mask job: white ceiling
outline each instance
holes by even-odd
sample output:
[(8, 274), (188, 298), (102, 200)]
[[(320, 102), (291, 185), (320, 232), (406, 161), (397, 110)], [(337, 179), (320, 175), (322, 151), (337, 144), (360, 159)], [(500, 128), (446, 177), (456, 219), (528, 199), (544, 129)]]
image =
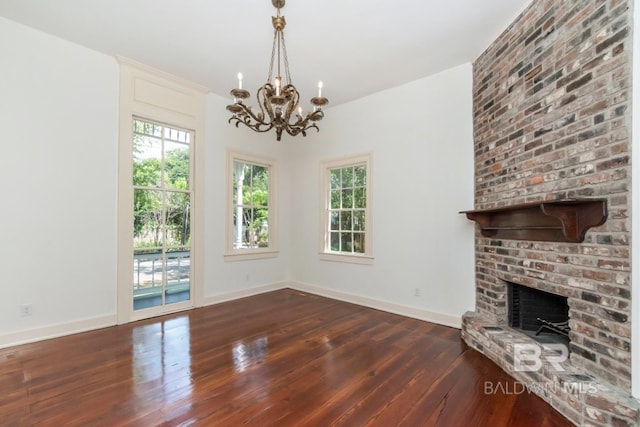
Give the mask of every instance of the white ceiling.
[[(323, 94), (335, 105), (414, 80), (475, 59), (524, 9), (531, 0), (461, 0), (441, 1), (417, 0), (288, 0), (282, 12), (287, 21), (285, 35), (292, 78), (305, 101), (315, 95), (318, 80), (324, 81)], [(0, 15), (109, 55), (124, 56), (206, 86), (214, 93), (225, 96), (237, 85), (236, 75), (240, 70), (244, 75), (244, 87), (255, 93), (255, 89), (266, 81), (273, 34), (271, 18), (277, 11), (268, 0), (0, 0)]]

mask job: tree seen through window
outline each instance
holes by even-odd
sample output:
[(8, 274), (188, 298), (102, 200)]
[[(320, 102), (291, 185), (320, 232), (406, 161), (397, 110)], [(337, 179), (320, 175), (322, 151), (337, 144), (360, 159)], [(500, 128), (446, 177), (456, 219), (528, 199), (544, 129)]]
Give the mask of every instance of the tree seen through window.
[(262, 165), (236, 160), (233, 164), (233, 203), (234, 249), (261, 248), (269, 247), (269, 166)]
[(361, 164), (344, 167), (330, 169), (329, 220), (329, 248), (331, 252), (352, 253), (362, 254), (366, 252), (365, 244), (367, 196), (366, 187), (366, 165)]

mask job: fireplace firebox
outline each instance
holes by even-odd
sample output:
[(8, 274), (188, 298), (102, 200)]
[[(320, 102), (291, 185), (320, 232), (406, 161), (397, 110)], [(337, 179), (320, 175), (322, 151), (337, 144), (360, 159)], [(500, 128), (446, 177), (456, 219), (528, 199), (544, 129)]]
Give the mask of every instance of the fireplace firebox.
[(513, 283), (508, 283), (508, 314), (509, 326), (522, 332), (542, 343), (562, 343), (568, 346), (569, 342), (569, 310), (567, 298), (562, 296)]

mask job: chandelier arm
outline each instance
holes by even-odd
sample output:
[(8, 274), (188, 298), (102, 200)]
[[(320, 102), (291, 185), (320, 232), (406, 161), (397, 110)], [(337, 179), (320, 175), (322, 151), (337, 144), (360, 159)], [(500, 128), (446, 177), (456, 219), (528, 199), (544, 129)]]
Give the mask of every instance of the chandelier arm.
[(284, 120), (288, 125), (292, 113), (299, 104), (299, 93), (295, 87), (291, 84), (287, 84), (283, 89), (283, 92), (288, 100), (286, 110), (285, 108)]
[[(228, 122), (235, 121), (236, 128), (241, 123), (250, 128), (256, 131), (260, 132), (264, 132), (269, 130), (273, 128), (275, 124), (266, 122), (254, 114), (251, 108), (241, 103), (235, 104), (242, 109), (231, 117)], [(262, 127), (266, 127), (264, 131)]]
[(269, 125), (269, 123), (264, 121), (264, 120), (261, 116), (263, 115), (259, 113), (258, 115), (254, 114), (251, 108), (246, 106), (243, 104), (241, 105), (245, 114), (243, 114), (244, 118), (243, 120), (246, 122), (250, 122), (252, 120), (256, 122), (256, 125), (260, 125), (261, 126), (265, 125)]
[(306, 132), (307, 130), (315, 128), (319, 133), (319, 129), (318, 126), (314, 123), (310, 125), (307, 125), (306, 122), (304, 126), (300, 126), (294, 125), (295, 126), (286, 127), (285, 129), (289, 135), (293, 136), (297, 136), (299, 134), (303, 134), (301, 135), (306, 136)]
[(269, 127), (264, 128), (259, 124), (252, 125), (240, 119), (235, 117), (231, 117), (228, 122), (230, 123), (235, 120), (235, 127), (239, 127), (240, 122), (241, 123), (256, 132), (263, 133), (270, 131), (274, 126), (272, 125), (267, 126)]
[(273, 107), (269, 100), (270, 95), (274, 90), (270, 83), (265, 83), (258, 91), (256, 95), (257, 101), (261, 111), (263, 117), (261, 121), (268, 117), (270, 120), (273, 127), (275, 113)]
[(274, 126), (273, 124), (257, 123), (251, 123), (250, 119), (246, 116), (243, 118), (232, 116), (227, 122), (231, 124), (233, 121), (238, 128), (241, 123), (256, 132), (267, 132), (271, 130)]
[[(290, 135), (295, 136), (300, 133), (304, 136), (306, 136), (306, 131), (315, 128), (319, 133), (319, 128), (315, 122), (321, 120), (324, 114), (319, 110), (309, 114), (304, 118), (301, 116), (297, 116), (299, 117), (298, 121), (290, 126), (291, 130), (287, 129), (287, 131)], [(308, 122), (312, 122), (311, 124)]]
[[(307, 115), (301, 123), (300, 126), (302, 126), (306, 128), (309, 128), (314, 127), (319, 130), (316, 124), (316, 122), (321, 120), (324, 116), (324, 114), (321, 110), (317, 110), (317, 111), (307, 114)], [(308, 123), (311, 122), (311, 124)]]

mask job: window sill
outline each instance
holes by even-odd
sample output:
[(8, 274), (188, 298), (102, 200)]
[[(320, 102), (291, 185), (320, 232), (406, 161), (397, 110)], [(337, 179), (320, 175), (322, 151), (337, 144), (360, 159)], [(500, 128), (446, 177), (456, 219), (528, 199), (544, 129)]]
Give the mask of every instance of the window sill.
[(354, 255), (338, 254), (322, 252), (319, 254), (321, 260), (327, 261), (347, 263), (366, 265), (372, 265), (374, 260), (373, 256), (363, 255)]
[(275, 250), (264, 250), (260, 251), (242, 252), (224, 253), (224, 260), (227, 262), (231, 262), (240, 261), (262, 259), (273, 258), (278, 257), (279, 251)]

